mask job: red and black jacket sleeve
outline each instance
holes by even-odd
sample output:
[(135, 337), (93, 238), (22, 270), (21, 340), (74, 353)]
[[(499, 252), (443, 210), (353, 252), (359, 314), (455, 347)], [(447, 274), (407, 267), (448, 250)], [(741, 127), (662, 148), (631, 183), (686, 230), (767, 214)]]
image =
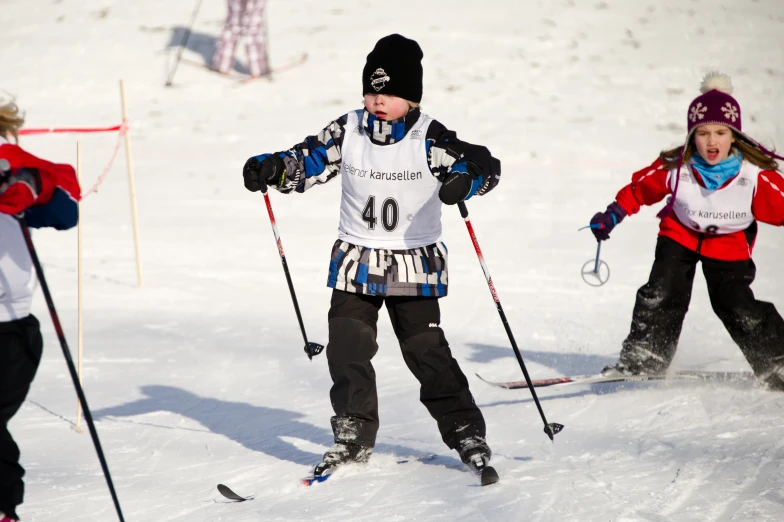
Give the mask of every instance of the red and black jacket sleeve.
[(52, 227), (59, 230), (63, 230), (76, 226), (78, 219), (78, 202), (81, 197), (80, 189), (74, 169), (70, 165), (53, 163), (37, 157), (25, 151), (17, 145), (7, 143), (0, 145), (0, 157), (5, 159), (9, 162), (11, 175), (21, 168), (34, 169), (38, 172), (40, 185), (37, 196), (32, 205), (25, 210), (24, 215), (27, 225), (32, 228)]

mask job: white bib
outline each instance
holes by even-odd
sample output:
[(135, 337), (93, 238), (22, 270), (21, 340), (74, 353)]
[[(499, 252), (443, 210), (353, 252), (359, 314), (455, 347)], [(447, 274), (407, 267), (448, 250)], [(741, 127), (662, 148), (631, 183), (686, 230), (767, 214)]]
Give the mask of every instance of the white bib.
[(361, 127), (362, 110), (349, 113), (342, 148), (342, 196), (339, 227), (339, 239), (358, 246), (386, 249), (405, 249), (416, 248), (439, 242), (441, 238), (441, 202), (438, 196), (440, 183), (430, 171), (424, 140), (431, 118), (423, 114), (403, 139), (396, 143), (385, 145), (374, 145)]
[[(754, 220), (751, 207), (757, 184), (760, 168), (746, 161), (742, 161), (740, 173), (728, 185), (713, 191), (709, 191), (699, 184), (689, 166), (682, 166), (680, 173), (680, 180), (673, 209), (680, 222), (694, 231), (711, 234), (726, 234), (744, 230), (750, 226)], [(674, 191), (676, 176), (676, 172), (673, 168), (670, 172), (670, 188)]]
[(30, 311), (35, 280), (31, 259), (19, 223), (14, 217), (0, 213), (0, 322), (6, 322), (23, 318), (29, 315)]

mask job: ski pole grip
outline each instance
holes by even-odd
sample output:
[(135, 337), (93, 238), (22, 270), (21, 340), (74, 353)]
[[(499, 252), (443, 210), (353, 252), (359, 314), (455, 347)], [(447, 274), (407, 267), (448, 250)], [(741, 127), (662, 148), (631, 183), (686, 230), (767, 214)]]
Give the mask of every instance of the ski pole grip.
[(464, 202), (460, 201), (462, 202), (458, 202), (458, 207), (461, 215), (464, 219), (468, 217), (468, 211), (466, 206)]

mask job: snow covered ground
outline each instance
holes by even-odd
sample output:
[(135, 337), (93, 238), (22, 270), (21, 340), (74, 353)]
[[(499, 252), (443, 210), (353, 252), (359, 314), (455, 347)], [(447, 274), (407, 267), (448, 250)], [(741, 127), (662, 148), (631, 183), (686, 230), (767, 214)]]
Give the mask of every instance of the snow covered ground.
[[(594, 256), (596, 244), (588, 232), (576, 232), (638, 170), (685, 136), (685, 111), (704, 73), (716, 67), (732, 76), (749, 134), (784, 149), (784, 4), (779, 0), (530, 0), (362, 2), (270, 1), (271, 64), (281, 66), (308, 52), (305, 65), (244, 86), (192, 66), (180, 65), (172, 88), (162, 86), (195, 2), (80, 0), (4, 0), (0, 44), (3, 84), (27, 111), (29, 126), (107, 126), (120, 122), (118, 79), (127, 82), (146, 286), (136, 289), (133, 242), (123, 153), (98, 193), (84, 200), (85, 328), (84, 386), (128, 521), (386, 520), (771, 521), (784, 520), (784, 397), (748, 386), (654, 383), (547, 389), (539, 393), (548, 419), (567, 425), (551, 444), (528, 392), (493, 389), (473, 377), (522, 378), (457, 209), (444, 209), (445, 239), (450, 248), (450, 296), (442, 301), (444, 329), (488, 422), (488, 434), (502, 482), (481, 489), (439, 439), (383, 313), (376, 360), (381, 407), (381, 431), (371, 464), (309, 489), (297, 483), (331, 443), (329, 379), (324, 355), (307, 361), (261, 197), (244, 191), (239, 171), (248, 155), (289, 147), (361, 102), (360, 71), (377, 38), (396, 31), (418, 40), (425, 51), (424, 109), (469, 141), (486, 144), (503, 162), (503, 181), (495, 193), (469, 203), (473, 223), (518, 343), (534, 378), (596, 371), (614, 361), (627, 332), (636, 290), (648, 278), (657, 228), (654, 208), (623, 222), (602, 251), (613, 272), (609, 285), (596, 289), (581, 282), (580, 266)], [(69, 429), (76, 417), (75, 395), (41, 295), (34, 310), (43, 323), (47, 350), (29, 398), (11, 425), (28, 471), (26, 502), (19, 512), (25, 521), (110, 521), (116, 518), (90, 439)], [(271, 196), (310, 338), (326, 343), (329, 292), (324, 283), (338, 216), (339, 182), (299, 195)], [(712, 312), (699, 274), (674, 368), (748, 370), (748, 365)], [(76, 232), (40, 232), (34, 237), (75, 356), (77, 319)], [(24, 138), (22, 146), (52, 160), (74, 163), (77, 138), (84, 147), (84, 185), (90, 186), (112, 154), (114, 135), (56, 135)], [(783, 230), (762, 226), (755, 254), (757, 296), (784, 308)], [(204, 1), (185, 56), (193, 61), (209, 55), (226, 13), (224, 1)], [(221, 481), (256, 500), (236, 505), (223, 500), (214, 487)], [(396, 458), (438, 453), (436, 460), (396, 465)]]

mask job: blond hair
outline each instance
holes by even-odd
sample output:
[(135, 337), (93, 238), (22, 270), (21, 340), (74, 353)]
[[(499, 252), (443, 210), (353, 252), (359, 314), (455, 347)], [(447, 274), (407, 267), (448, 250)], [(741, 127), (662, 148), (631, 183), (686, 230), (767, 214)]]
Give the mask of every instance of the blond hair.
[[(734, 130), (731, 130), (735, 141), (732, 143), (730, 153), (740, 152), (745, 160), (765, 170), (778, 170), (778, 164), (776, 160), (768, 155), (760, 149), (758, 145)], [(692, 133), (686, 145), (663, 151), (660, 154), (660, 158), (664, 165), (668, 169), (676, 169), (682, 153), (682, 163), (685, 164), (691, 159), (695, 152), (694, 135)]]
[(19, 108), (15, 102), (15, 99), (12, 97), (4, 100), (0, 100), (0, 136), (6, 137), (13, 136), (14, 141), (18, 142), (18, 131), (24, 124), (24, 114), (20, 112)]

